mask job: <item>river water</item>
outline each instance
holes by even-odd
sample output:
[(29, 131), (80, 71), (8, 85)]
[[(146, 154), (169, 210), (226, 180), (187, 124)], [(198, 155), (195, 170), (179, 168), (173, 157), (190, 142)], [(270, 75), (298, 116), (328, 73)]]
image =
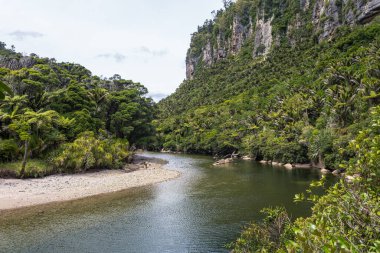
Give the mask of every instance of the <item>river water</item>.
[(293, 218), (310, 214), (310, 207), (307, 203), (299, 204), (292, 203), (295, 194), (305, 191), (311, 181), (320, 178), (320, 171), (302, 169), (288, 170), (260, 164), (250, 161), (237, 161), (232, 164), (218, 167), (212, 166), (213, 159), (206, 156), (146, 153), (145, 156), (157, 157), (170, 161), (166, 168), (178, 170), (182, 173), (180, 178), (159, 184), (91, 198), (79, 201), (74, 201), (21, 211), (17, 215), (13, 214), (0, 218), (0, 252), (54, 253), (59, 252), (162, 252), (226, 252), (224, 245), (237, 237), (243, 225), (252, 220), (258, 220), (262, 217), (259, 211), (265, 207), (281, 205), (286, 207)]

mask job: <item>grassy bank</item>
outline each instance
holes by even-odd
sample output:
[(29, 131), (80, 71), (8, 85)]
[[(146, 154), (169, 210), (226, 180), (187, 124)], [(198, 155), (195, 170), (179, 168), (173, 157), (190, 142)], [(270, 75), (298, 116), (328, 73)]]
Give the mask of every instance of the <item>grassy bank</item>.
[[(25, 171), (24, 178), (37, 178), (42, 177), (53, 174), (54, 172), (53, 166), (50, 165), (50, 164), (43, 160), (39, 159), (33, 159), (28, 161)], [(21, 167), (22, 161), (15, 161), (17, 162), (0, 163), (0, 178), (19, 178), (20, 176)]]

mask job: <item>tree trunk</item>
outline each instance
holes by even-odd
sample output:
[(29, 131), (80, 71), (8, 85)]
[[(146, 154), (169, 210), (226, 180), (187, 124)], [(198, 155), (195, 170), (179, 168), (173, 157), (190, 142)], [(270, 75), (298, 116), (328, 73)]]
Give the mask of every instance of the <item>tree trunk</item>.
[(321, 153), (319, 153), (318, 158), (318, 165), (320, 169), (325, 169), (325, 165), (323, 157)]
[(29, 142), (28, 140), (25, 141), (24, 154), (22, 164), (21, 170), (20, 173), (21, 178), (23, 178), (25, 173), (25, 170), (27, 159), (28, 154)]

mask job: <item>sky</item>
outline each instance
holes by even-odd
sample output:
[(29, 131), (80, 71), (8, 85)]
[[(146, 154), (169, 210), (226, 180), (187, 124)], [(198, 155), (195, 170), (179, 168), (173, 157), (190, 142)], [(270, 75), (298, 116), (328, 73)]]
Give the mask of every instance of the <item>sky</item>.
[(13, 44), (17, 52), (21, 52), (26, 54), (35, 53), (42, 57), (54, 58), (58, 61), (79, 63), (89, 69), (95, 75), (107, 77), (119, 74), (124, 78), (139, 82), (146, 86), (149, 90), (151, 95), (156, 101), (163, 97), (172, 93), (185, 78), (185, 56), (190, 43), (191, 34), (196, 31), (198, 25), (202, 25), (206, 19), (212, 19), (211, 11), (223, 8), (222, 0), (0, 0), (1, 11), (0, 20), (0, 40), (6, 43), (8, 48)]

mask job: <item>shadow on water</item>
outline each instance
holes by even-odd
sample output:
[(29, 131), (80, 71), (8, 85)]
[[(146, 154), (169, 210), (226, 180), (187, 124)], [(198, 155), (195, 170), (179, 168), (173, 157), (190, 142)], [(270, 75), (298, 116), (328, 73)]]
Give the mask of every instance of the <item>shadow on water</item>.
[(212, 166), (212, 158), (205, 156), (147, 153), (146, 156), (162, 158), (170, 162), (166, 168), (178, 170), (182, 173), (180, 178), (159, 184), (75, 201), (65, 202), (1, 213), (0, 222), (0, 252), (207, 252), (224, 252), (223, 245), (236, 238), (243, 225), (252, 220), (257, 220), (261, 218), (259, 211), (264, 207), (282, 205), (295, 217), (308, 215), (311, 207), (307, 204), (293, 204), (293, 195), (304, 191), (312, 180), (320, 178), (319, 170), (289, 170), (263, 165), (248, 161), (238, 161), (229, 165), (218, 167)]

